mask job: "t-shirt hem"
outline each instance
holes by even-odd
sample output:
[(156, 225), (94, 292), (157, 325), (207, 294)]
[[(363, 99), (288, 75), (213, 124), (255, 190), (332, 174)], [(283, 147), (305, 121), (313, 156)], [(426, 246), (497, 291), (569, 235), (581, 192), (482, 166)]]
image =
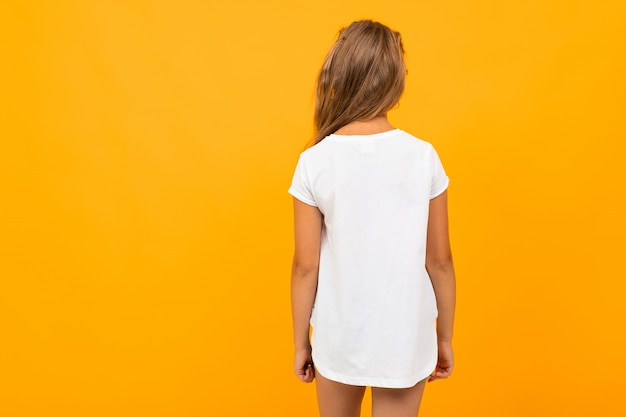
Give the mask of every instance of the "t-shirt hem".
[(409, 378), (396, 379), (382, 378), (360, 377), (352, 377), (343, 375), (330, 371), (322, 366), (322, 367), (315, 363), (315, 370), (321, 374), (325, 378), (337, 382), (349, 385), (360, 386), (364, 386), (384, 388), (408, 388), (412, 387), (429, 376), (436, 367), (436, 361)]

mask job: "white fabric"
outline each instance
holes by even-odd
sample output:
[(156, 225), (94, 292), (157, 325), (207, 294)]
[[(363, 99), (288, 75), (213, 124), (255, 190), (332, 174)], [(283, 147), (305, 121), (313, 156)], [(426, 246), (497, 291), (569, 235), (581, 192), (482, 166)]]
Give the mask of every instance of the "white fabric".
[(347, 384), (395, 388), (409, 387), (428, 376), (436, 366), (437, 356), (436, 319), (438, 314), (434, 291), (425, 267), (425, 249), (429, 200), (445, 192), (449, 181), (433, 145), (398, 129), (377, 134), (351, 136), (331, 135), (300, 154), (289, 193), (306, 204), (318, 207), (324, 217), (317, 293), (311, 318), (313, 359), (316, 369), (326, 378)]

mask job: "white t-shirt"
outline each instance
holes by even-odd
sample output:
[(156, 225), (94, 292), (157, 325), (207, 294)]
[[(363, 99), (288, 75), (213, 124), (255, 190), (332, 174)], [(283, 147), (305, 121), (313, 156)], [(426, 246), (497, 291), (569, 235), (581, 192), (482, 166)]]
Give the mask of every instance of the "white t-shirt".
[(316, 206), (324, 216), (317, 292), (311, 318), (313, 362), (318, 372), (329, 379), (347, 384), (394, 388), (411, 387), (434, 371), (437, 360), (436, 320), (438, 315), (434, 291), (425, 267), (425, 251), (429, 201), (445, 191), (449, 181), (433, 145), (398, 129), (382, 133), (367, 135), (331, 135), (300, 154), (289, 193), (306, 204)]

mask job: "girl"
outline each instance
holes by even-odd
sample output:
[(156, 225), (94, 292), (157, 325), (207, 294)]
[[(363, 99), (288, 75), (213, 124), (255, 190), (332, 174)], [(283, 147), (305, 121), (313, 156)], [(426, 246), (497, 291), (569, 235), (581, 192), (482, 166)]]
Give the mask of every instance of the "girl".
[[(295, 251), (292, 272), (292, 308), (295, 348), (295, 372), (302, 382), (316, 381), (320, 417), (359, 417), (365, 387), (371, 386), (373, 417), (417, 416), (426, 381), (449, 377), (453, 367), (452, 337), (455, 302), (455, 278), (448, 235), (447, 194), (448, 179), (436, 152), (430, 144), (392, 126), (385, 115), (398, 103), (404, 88), (406, 70), (400, 34), (377, 22), (357, 21), (340, 31), (322, 66), (317, 82), (314, 144), (300, 154), (289, 192), (294, 197)], [(310, 324), (314, 330), (309, 340)]]

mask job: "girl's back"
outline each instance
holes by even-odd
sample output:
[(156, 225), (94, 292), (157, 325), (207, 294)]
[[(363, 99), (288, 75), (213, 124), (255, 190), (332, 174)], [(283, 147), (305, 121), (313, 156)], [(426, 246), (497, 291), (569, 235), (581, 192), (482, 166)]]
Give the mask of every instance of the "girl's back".
[(324, 229), (322, 233), (317, 294), (311, 320), (313, 328), (313, 361), (323, 375), (348, 384), (396, 387), (409, 387), (429, 375), (437, 362), (436, 303), (433, 289), (425, 267), (425, 247), (429, 201), (447, 189), (448, 179), (432, 145), (398, 129), (367, 135), (331, 135), (301, 154), (289, 193), (307, 204), (318, 207), (324, 218)]

